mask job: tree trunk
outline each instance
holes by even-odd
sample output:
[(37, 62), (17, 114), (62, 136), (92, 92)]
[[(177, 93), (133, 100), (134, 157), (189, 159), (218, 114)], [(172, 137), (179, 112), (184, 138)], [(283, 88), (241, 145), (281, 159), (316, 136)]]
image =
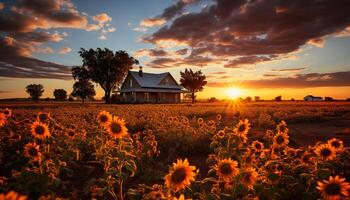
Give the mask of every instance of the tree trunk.
[(105, 99), (105, 104), (109, 104), (110, 102), (110, 91), (106, 90), (105, 89), (105, 94), (104, 101)]
[(196, 103), (195, 102), (195, 93), (193, 91), (191, 96), (192, 100), (192, 104)]

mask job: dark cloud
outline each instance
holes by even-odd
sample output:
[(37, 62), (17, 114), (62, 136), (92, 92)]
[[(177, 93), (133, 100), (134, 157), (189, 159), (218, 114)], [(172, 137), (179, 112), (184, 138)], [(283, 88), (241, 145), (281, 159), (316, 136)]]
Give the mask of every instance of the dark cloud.
[(190, 55), (190, 56), (183, 58), (175, 58), (177, 59), (169, 58), (157, 58), (148, 63), (149, 66), (153, 68), (163, 68), (182, 67), (193, 66), (202, 67), (207, 66), (211, 64), (217, 64), (221, 62), (223, 60), (204, 56), (196, 56)]
[(228, 62), (223, 66), (226, 68), (239, 68), (243, 66), (241, 65), (251, 65), (263, 62), (270, 61), (276, 59), (277, 56), (273, 55), (269, 56), (248, 56), (240, 57), (236, 59), (232, 60)]
[(5, 77), (28, 78), (42, 78), (65, 79), (71, 79), (71, 72), (70, 67), (65, 66), (50, 62), (43, 61), (35, 58), (30, 57), (31, 52), (33, 49), (27, 46), (29, 44), (18, 43), (15, 39), (8, 37), (4, 38), (0, 38), (0, 77)]
[(299, 68), (292, 68), (278, 69), (273, 69), (270, 71), (279, 72), (297, 72), (307, 69), (306, 67), (301, 67)]
[(155, 26), (159, 26), (165, 23), (166, 23), (166, 21), (170, 20), (176, 16), (182, 14), (186, 6), (194, 3), (198, 1), (199, 0), (178, 0), (177, 2), (170, 6), (164, 9), (164, 10), (161, 15), (151, 18), (147, 18), (141, 21), (140, 25), (150, 27)]
[[(266, 0), (255, 1), (247, 0), (216, 0), (215, 4), (197, 13), (191, 13), (177, 17), (170, 25), (164, 26), (154, 33), (143, 38), (144, 41), (156, 44), (171, 41), (175, 43), (186, 44), (191, 48), (194, 56), (211, 54), (210, 55), (220, 57), (245, 56), (260, 56), (265, 55), (274, 56), (294, 52), (307, 43), (320, 44), (325, 36), (338, 33), (350, 26), (350, 1), (346, 0), (309, 0), (305, 1), (297, 0), (278, 0), (274, 1)], [(227, 63), (227, 67), (236, 67), (238, 62), (241, 64), (252, 64), (252, 59), (242, 59), (239, 61), (233, 61)], [(256, 63), (267, 60), (263, 58), (261, 59), (255, 59)]]
[[(327, 87), (346, 86), (350, 86), (350, 71), (344, 71), (346, 72), (322, 73), (324, 74), (318, 73), (302, 74), (291, 77), (279, 77), (271, 79), (251, 80), (244, 81), (240, 84), (244, 87), (249, 88), (296, 88), (319, 87)], [(209, 82), (208, 85), (210, 87), (220, 87), (226, 84), (223, 82)]]
[(179, 55), (186, 55), (188, 53), (188, 49), (186, 48), (182, 48), (184, 49), (180, 49), (175, 52)]

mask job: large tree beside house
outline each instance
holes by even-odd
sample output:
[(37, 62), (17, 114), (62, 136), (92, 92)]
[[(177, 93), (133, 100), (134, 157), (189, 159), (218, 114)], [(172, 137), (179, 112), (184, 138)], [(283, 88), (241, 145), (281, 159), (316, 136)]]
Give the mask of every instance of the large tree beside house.
[(83, 62), (82, 66), (87, 72), (89, 79), (98, 84), (103, 89), (105, 93), (104, 97), (105, 103), (110, 103), (111, 92), (119, 86), (127, 75), (129, 70), (131, 69), (133, 65), (138, 64), (138, 60), (137, 60), (124, 51), (118, 51), (114, 52), (106, 48), (104, 49), (99, 48), (86, 50), (82, 48), (79, 52)]
[(195, 93), (203, 90), (203, 87), (207, 84), (206, 77), (200, 70), (195, 72), (192, 71), (192, 69), (185, 69), (185, 70), (183, 73), (181, 70), (180, 75), (181, 75), (180, 84), (182, 86), (191, 92), (191, 96), (192, 102), (193, 104), (195, 101)]

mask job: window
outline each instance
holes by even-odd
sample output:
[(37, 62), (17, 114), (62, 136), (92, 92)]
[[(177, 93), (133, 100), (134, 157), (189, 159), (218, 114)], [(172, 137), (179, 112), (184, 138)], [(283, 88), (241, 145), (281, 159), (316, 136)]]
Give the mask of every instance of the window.
[(133, 80), (131, 78), (130, 80), (129, 84), (130, 82), (130, 87), (133, 87)]
[(169, 78), (166, 78), (165, 80), (165, 84), (168, 85), (169, 85)]

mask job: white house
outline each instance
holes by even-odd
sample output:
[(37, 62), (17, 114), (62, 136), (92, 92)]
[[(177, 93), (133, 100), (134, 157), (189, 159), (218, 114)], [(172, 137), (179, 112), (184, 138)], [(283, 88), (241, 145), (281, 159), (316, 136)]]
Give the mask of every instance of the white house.
[(310, 95), (308, 95), (304, 97), (304, 100), (307, 101), (323, 101), (323, 98), (321, 97), (317, 97)]

